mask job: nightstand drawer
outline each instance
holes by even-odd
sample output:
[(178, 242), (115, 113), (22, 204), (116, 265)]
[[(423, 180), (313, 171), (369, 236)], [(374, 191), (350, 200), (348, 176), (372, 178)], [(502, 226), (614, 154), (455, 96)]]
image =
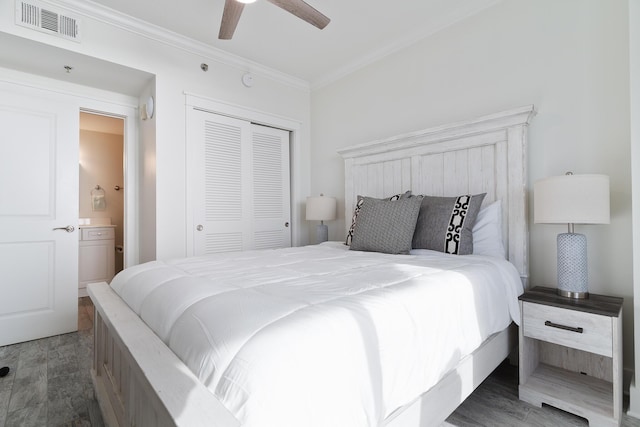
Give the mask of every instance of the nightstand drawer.
[(546, 305), (524, 302), (523, 307), (523, 332), (524, 336), (549, 342), (605, 356), (612, 357), (612, 322), (611, 317), (580, 311), (565, 309)]

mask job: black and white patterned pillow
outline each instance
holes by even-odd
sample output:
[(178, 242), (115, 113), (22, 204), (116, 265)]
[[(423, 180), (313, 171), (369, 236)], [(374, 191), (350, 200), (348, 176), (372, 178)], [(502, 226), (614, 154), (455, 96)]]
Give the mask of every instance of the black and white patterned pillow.
[(486, 193), (475, 195), (462, 195), (455, 197), (444, 197), (424, 196), (422, 202), (412, 243), (413, 249), (428, 249), (453, 254), (464, 255), (473, 253), (473, 239), (472, 230), (482, 203)]
[[(347, 234), (345, 244), (350, 246), (352, 241), (356, 223), (357, 218), (361, 210), (364, 199), (365, 196), (358, 195), (357, 200), (352, 217), (352, 222)], [(398, 200), (402, 198), (407, 198), (411, 196), (411, 191), (407, 191), (404, 193), (397, 194), (387, 198), (379, 199), (380, 200), (385, 200), (394, 201)]]

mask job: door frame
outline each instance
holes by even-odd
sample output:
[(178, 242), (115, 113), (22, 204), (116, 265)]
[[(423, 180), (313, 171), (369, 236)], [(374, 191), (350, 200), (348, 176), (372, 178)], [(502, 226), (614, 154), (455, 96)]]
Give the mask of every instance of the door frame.
[[(185, 92), (185, 117), (188, 109), (194, 108), (203, 111), (251, 122), (257, 124), (278, 128), (290, 132), (289, 146), (290, 178), (291, 241), (293, 247), (301, 245), (302, 213), (302, 207), (305, 197), (302, 193), (303, 187), (299, 179), (302, 155), (301, 150), (301, 122), (293, 119), (276, 115), (242, 106), (236, 105), (190, 93)], [(189, 177), (187, 172), (186, 207), (186, 256), (193, 256), (193, 232), (195, 225), (193, 219), (193, 196), (189, 189)], [(186, 134), (189, 130), (185, 128), (185, 142), (189, 144)], [(187, 145), (185, 150), (190, 150)]]
[(138, 126), (137, 122), (138, 112), (137, 107), (123, 105), (91, 99), (83, 99), (78, 113), (82, 112), (116, 118), (124, 119), (123, 148), (124, 204), (123, 221), (123, 244), (124, 248), (123, 261), (123, 269), (139, 264), (139, 244), (138, 225), (139, 221), (138, 196)]
[(125, 246), (124, 267), (132, 266), (139, 263), (139, 246), (138, 225), (139, 221), (138, 192), (138, 179), (139, 175), (138, 154), (139, 139), (138, 134), (138, 98), (132, 96), (76, 84), (23, 72), (0, 67), (0, 82), (4, 82), (38, 90), (54, 99), (61, 99), (70, 100), (78, 106), (78, 115), (82, 111), (119, 117), (125, 119), (124, 140), (125, 159), (124, 170), (125, 202), (123, 245)]

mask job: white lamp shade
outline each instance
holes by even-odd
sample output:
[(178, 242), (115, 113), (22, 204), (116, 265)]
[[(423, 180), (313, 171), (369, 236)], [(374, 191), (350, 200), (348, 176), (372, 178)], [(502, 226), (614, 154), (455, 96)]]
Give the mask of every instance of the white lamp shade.
[(335, 198), (323, 196), (317, 197), (307, 197), (306, 202), (306, 220), (318, 220), (322, 221), (333, 220), (336, 218), (336, 210), (337, 202)]
[(607, 175), (584, 174), (582, 175), (571, 175), (555, 176), (539, 180), (534, 185), (534, 223), (540, 223), (591, 224), (608, 224), (610, 220), (610, 200), (609, 179)]

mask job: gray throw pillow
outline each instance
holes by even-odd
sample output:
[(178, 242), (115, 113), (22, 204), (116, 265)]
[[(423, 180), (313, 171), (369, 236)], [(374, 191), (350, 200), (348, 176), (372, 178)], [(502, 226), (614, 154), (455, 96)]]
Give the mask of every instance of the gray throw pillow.
[[(347, 245), (351, 245), (352, 240), (356, 223), (364, 198), (364, 196), (358, 195), (357, 197), (357, 201), (352, 218), (352, 222), (347, 234), (345, 244)], [(377, 200), (398, 200), (402, 198), (407, 198), (411, 196), (411, 191), (406, 191), (405, 193), (401, 193), (382, 199)]]
[(472, 230), (482, 203), (486, 193), (475, 195), (463, 195), (456, 197), (441, 197), (427, 196), (423, 197), (412, 244), (413, 249), (428, 249), (453, 254), (464, 255), (473, 253), (473, 239)]
[(422, 198), (418, 197), (404, 198), (395, 201), (374, 199), (375, 198), (364, 197), (356, 224), (350, 249), (355, 250), (396, 254), (408, 254), (411, 249), (412, 240), (421, 204)]

